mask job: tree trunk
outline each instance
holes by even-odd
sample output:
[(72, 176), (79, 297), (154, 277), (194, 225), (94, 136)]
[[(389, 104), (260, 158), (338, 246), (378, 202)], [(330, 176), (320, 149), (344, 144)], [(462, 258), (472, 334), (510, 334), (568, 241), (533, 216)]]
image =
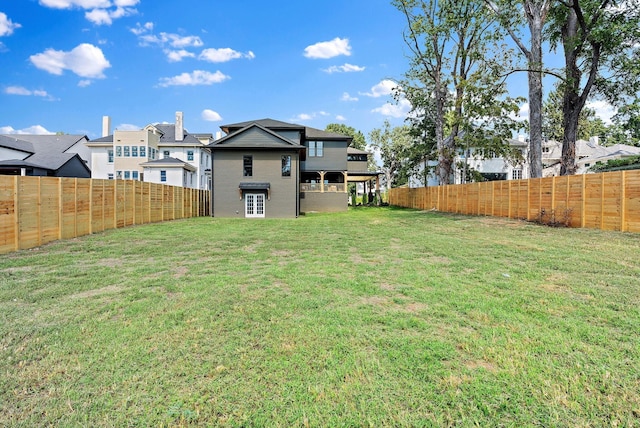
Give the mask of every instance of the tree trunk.
[(578, 35), (578, 22), (576, 12), (572, 9), (568, 9), (567, 20), (562, 29), (562, 41), (564, 49), (566, 79), (564, 84), (563, 105), (563, 142), (560, 175), (573, 175), (576, 171), (576, 141), (579, 116), (583, 106), (584, 102), (579, 94), (582, 74), (577, 64), (576, 42)]
[(539, 9), (534, 11), (534, 6), (530, 7), (531, 12), (528, 16), (531, 38), (531, 49), (528, 56), (529, 116), (530, 131), (528, 160), (529, 166), (529, 178), (538, 178), (542, 177), (542, 106), (543, 102), (542, 81), (542, 31), (543, 21), (546, 16), (546, 10), (543, 10), (543, 6), (538, 6)]
[(436, 113), (435, 128), (437, 148), (438, 160), (437, 173), (439, 185), (446, 185), (450, 183), (451, 169), (452, 162), (450, 158), (450, 154), (444, 136), (444, 124), (445, 96), (439, 84), (437, 84), (435, 92), (436, 100)]

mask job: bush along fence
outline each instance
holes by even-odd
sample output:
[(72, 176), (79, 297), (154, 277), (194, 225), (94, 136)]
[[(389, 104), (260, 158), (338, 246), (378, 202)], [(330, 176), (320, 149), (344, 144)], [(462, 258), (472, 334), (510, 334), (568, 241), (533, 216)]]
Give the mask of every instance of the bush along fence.
[(73, 238), (106, 230), (134, 225), (192, 217), (210, 215), (209, 191), (156, 184), (130, 180), (108, 180), (42, 177), (0, 176), (0, 254), (36, 247), (55, 240)]
[(535, 179), (507, 181), (499, 181), (417, 188), (394, 188), (389, 191), (389, 205), (426, 210), (433, 210), (464, 214), (514, 218), (550, 224), (561, 224), (572, 227), (594, 228), (619, 231), (640, 232), (640, 170), (631, 170), (605, 173), (541, 178)]

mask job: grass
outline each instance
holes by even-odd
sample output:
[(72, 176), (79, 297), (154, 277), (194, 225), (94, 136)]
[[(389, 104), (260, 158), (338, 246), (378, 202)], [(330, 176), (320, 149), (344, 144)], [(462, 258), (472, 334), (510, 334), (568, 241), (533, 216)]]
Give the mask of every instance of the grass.
[(521, 222), (391, 209), (360, 208), (343, 214), (315, 214), (292, 220), (253, 221), (204, 218), (120, 229), (3, 256), (0, 260), (0, 426), (313, 426), (639, 426), (640, 417), (640, 235), (573, 229), (553, 229)]

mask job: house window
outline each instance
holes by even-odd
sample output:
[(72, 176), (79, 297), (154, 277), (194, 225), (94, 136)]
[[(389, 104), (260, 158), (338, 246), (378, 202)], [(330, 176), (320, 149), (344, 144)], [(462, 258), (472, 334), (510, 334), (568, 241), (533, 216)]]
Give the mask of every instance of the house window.
[(122, 155), (122, 146), (116, 146), (116, 155), (117, 157), (121, 157)]
[(251, 177), (253, 175), (252, 172), (253, 168), (252, 163), (252, 156), (248, 156), (246, 155), (244, 156), (243, 157), (243, 176), (247, 177)]
[(291, 175), (291, 156), (289, 155), (283, 155), (282, 158), (282, 177), (290, 177)]
[(187, 150), (187, 160), (189, 161), (193, 161), (194, 159), (194, 152), (193, 150), (189, 150), (188, 152)]
[(309, 148), (308, 153), (309, 157), (322, 157), (323, 155), (323, 142), (321, 141), (309, 141)]
[(112, 173), (108, 173), (108, 178), (109, 180), (113, 180), (114, 178), (114, 174)]
[(163, 152), (163, 158), (166, 158), (170, 157), (170, 151), (166, 150), (164, 151)]
[(116, 179), (122, 179), (122, 171), (116, 171)]
[(155, 159), (156, 150), (154, 148), (150, 148), (150, 157), (151, 159)]
[(139, 176), (139, 172), (137, 171), (132, 171), (132, 179), (134, 180), (138, 180)]
[(124, 171), (124, 179), (128, 179), (132, 178), (130, 176), (130, 171)]
[(112, 150), (108, 150), (108, 161), (109, 163), (113, 163), (114, 161), (114, 151)]
[(129, 157), (130, 155), (130, 147), (128, 146), (124, 146), (124, 157)]
[(522, 179), (522, 170), (520, 169), (514, 169), (512, 172), (512, 179), (514, 180), (518, 180)]
[(542, 152), (544, 153), (548, 153), (550, 152), (550, 148), (548, 147), (542, 147)]
[(166, 182), (167, 180), (166, 170), (161, 170), (160, 173), (160, 181), (162, 182)]
[(140, 157), (146, 157), (146, 146), (140, 146), (139, 149)]
[(131, 151), (132, 157), (138, 157), (138, 147), (136, 146), (132, 146), (131, 149), (132, 153)]

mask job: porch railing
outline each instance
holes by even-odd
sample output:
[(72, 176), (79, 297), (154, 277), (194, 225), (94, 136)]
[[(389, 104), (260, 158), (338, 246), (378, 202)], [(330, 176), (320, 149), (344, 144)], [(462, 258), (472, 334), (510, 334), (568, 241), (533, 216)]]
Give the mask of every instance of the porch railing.
[[(324, 183), (324, 193), (345, 193), (345, 183)], [(323, 192), (321, 183), (300, 183), (300, 192)]]

